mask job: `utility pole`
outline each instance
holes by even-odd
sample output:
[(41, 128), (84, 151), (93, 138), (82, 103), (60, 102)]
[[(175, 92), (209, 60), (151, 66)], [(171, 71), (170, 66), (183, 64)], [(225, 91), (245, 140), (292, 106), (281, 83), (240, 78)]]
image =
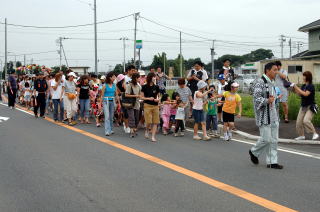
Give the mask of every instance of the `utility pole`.
[(136, 65), (136, 42), (137, 28), (137, 21), (140, 13), (135, 13), (134, 16), (135, 22), (134, 37), (134, 49), (133, 47), (134, 51), (134, 65)]
[(289, 40), (289, 45), (290, 51), (289, 56), (290, 54), (290, 58), (292, 58), (292, 45), (291, 47), (292, 43), (291, 38)]
[(283, 58), (283, 53), (284, 43), (286, 40), (284, 35), (280, 35), (280, 39), (281, 53), (281, 58)]
[(5, 78), (6, 73), (7, 75), (7, 18), (5, 18), (5, 66), (4, 73), (5, 71), (4, 76), (4, 80)]
[(62, 63), (62, 37), (59, 37), (59, 45), (60, 51), (59, 49), (60, 63), (60, 69), (61, 71)]
[(214, 44), (215, 40), (212, 41), (211, 56), (212, 70), (212, 81), (214, 78), (214, 57), (215, 53), (214, 48)]
[(26, 66), (26, 55), (24, 53), (24, 66)]
[(125, 43), (127, 39), (128, 41), (128, 38), (126, 37), (121, 38), (119, 39), (123, 41), (123, 73), (125, 73), (126, 69), (125, 65), (126, 67), (126, 56), (125, 52), (126, 44)]
[(97, 21), (96, 6), (96, 0), (94, 0), (94, 41), (95, 57), (95, 74), (98, 75), (98, 61), (97, 57), (98, 59), (97, 52)]
[(180, 30), (180, 77), (182, 77), (182, 33)]

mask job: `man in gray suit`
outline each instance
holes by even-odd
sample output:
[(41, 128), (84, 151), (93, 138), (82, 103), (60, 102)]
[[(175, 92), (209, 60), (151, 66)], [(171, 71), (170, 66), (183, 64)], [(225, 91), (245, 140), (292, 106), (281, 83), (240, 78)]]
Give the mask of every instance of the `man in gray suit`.
[(258, 158), (260, 154), (266, 151), (266, 156), (267, 168), (283, 169), (283, 166), (278, 164), (277, 148), (279, 129), (279, 116), (278, 111), (275, 104), (276, 96), (274, 81), (277, 73), (277, 67), (275, 63), (269, 63), (265, 65), (264, 75), (256, 82), (254, 88), (253, 96), (254, 102), (254, 108), (256, 120), (256, 124), (259, 128), (260, 133), (260, 137), (255, 145), (249, 150), (249, 154), (253, 163), (257, 165), (259, 162)]

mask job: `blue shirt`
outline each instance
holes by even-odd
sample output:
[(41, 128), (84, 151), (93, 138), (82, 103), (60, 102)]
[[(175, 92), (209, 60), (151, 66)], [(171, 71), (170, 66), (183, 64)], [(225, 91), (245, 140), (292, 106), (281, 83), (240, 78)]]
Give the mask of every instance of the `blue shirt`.
[(115, 96), (116, 88), (115, 84), (112, 84), (112, 87), (110, 88), (109, 84), (105, 84), (104, 99), (107, 100), (113, 100)]
[(8, 83), (9, 81), (12, 89), (17, 89), (17, 83), (15, 77), (11, 76), (8, 77)]

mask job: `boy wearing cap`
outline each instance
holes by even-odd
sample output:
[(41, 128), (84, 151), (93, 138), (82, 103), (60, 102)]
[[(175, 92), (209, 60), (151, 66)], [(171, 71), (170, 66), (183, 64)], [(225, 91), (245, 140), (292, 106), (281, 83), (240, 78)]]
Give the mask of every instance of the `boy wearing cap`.
[(231, 131), (234, 127), (234, 118), (236, 111), (237, 106), (239, 110), (237, 117), (239, 118), (241, 117), (242, 109), (241, 98), (239, 94), (237, 94), (237, 91), (239, 87), (238, 83), (235, 82), (231, 84), (231, 91), (226, 91), (222, 94), (225, 99), (222, 110), (223, 114), (223, 119), (224, 125), (223, 129), (224, 133), (224, 140), (229, 142), (232, 138), (232, 133)]
[(198, 89), (199, 90), (194, 93), (194, 98), (193, 111), (192, 111), (194, 119), (194, 134), (193, 139), (196, 140), (201, 140), (201, 138), (198, 134), (198, 126), (200, 123), (203, 131), (203, 140), (210, 140), (210, 138), (208, 135), (207, 137), (206, 124), (204, 117), (204, 109), (203, 111), (204, 103), (204, 99), (207, 95), (207, 94), (213, 90), (213, 87), (208, 90), (210, 91), (205, 91), (207, 87), (207, 83), (203, 82), (205, 81), (200, 80), (197, 84)]

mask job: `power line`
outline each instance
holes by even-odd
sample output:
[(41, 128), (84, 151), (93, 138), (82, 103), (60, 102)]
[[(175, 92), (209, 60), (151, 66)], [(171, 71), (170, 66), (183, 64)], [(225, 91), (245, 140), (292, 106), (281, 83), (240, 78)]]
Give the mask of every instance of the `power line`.
[[(7, 24), (7, 25), (16, 27), (31, 28), (48, 29), (52, 29), (69, 28), (73, 28), (80, 27), (91, 26), (95, 24), (93, 23), (89, 23), (91, 24), (81, 24), (77, 25), (63, 26), (37, 26), (29, 25), (11, 24)], [(129, 15), (123, 16), (121, 17), (108, 20), (99, 22), (97, 22), (97, 24), (101, 24), (118, 20), (126, 18), (131, 16), (135, 14), (131, 14)], [(6, 23), (0, 22), (0, 24), (4, 24)]]

